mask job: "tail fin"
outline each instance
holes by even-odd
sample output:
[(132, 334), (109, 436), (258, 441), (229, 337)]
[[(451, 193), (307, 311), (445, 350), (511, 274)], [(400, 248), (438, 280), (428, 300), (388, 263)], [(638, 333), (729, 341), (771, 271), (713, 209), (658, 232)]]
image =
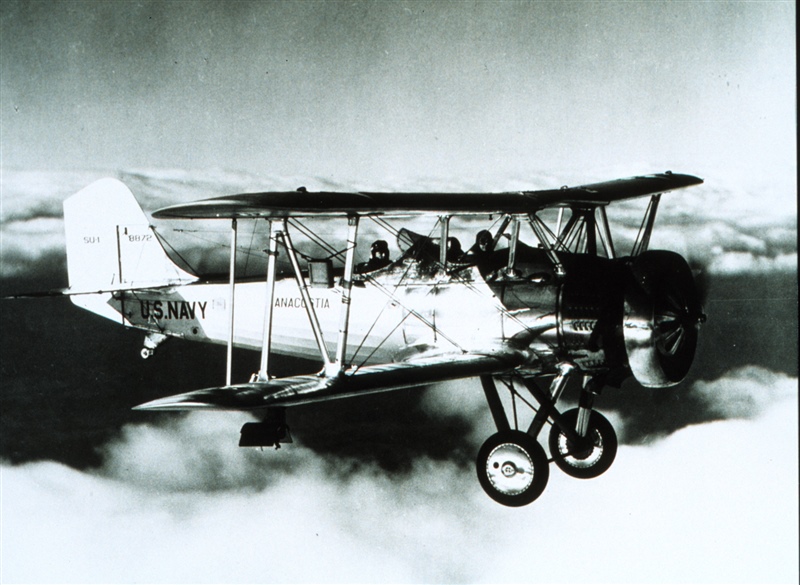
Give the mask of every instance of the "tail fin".
[(147, 218), (131, 192), (122, 182), (112, 178), (97, 180), (66, 200), (64, 205), (69, 293), (122, 290), (179, 284), (195, 281), (196, 277), (186, 272), (173, 263), (167, 255), (149, 223)]

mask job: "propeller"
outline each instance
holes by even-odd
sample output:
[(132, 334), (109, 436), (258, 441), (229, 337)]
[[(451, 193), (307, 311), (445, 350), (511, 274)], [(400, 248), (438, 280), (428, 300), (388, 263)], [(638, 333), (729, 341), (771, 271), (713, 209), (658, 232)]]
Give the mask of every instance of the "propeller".
[(669, 387), (680, 383), (689, 371), (696, 351), (699, 325), (705, 320), (700, 297), (690, 266), (679, 254), (667, 251), (648, 251), (635, 258), (630, 267), (630, 279), (626, 286), (624, 302), (623, 333), (630, 368), (639, 383), (646, 387)]
[(697, 258), (690, 258), (687, 260), (690, 267), (694, 280), (696, 289), (698, 294), (698, 298), (701, 305), (705, 307), (710, 286), (708, 272), (708, 266), (706, 262)]

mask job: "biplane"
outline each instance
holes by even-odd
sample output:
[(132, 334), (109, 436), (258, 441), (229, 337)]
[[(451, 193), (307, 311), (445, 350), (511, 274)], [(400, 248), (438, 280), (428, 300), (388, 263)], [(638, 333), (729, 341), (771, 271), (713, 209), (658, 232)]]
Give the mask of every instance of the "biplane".
[[(618, 386), (631, 375), (645, 388), (666, 388), (682, 382), (691, 365), (704, 315), (690, 266), (678, 253), (648, 248), (662, 193), (703, 183), (698, 177), (668, 172), (578, 186), (546, 190), (490, 193), (313, 192), (305, 190), (240, 194), (169, 206), (151, 214), (156, 219), (183, 221), (218, 219), (230, 223), (230, 274), (217, 280), (200, 277), (167, 253), (163, 239), (123, 182), (102, 178), (64, 202), (69, 288), (64, 291), (77, 306), (145, 333), (142, 357), (147, 358), (169, 337), (228, 345), (226, 384), (153, 400), (134, 408), (144, 411), (233, 410), (256, 414), (256, 421), (243, 424), (239, 444), (244, 447), (278, 446), (292, 441), (286, 411), (294, 406), (476, 377), (480, 381), (496, 430), (479, 449), (475, 465), (480, 485), (493, 500), (508, 506), (525, 506), (540, 496), (548, 483), (550, 462), (575, 478), (595, 478), (609, 469), (617, 452), (617, 437), (611, 424), (593, 405), (604, 386)], [(630, 253), (620, 256), (613, 242), (606, 207), (616, 201), (640, 197), (650, 197)], [(264, 234), (266, 275), (257, 279), (236, 278), (238, 221), (254, 220)], [(231, 380), (232, 347), (261, 351), (259, 369), (247, 380)], [(275, 353), (319, 360), (322, 366), (304, 375), (273, 376)], [(580, 391), (578, 406), (562, 412), (557, 405), (570, 379)], [(322, 222), (339, 236), (331, 240), (309, 224)], [(525, 406), (530, 423), (522, 424), (517, 408)], [(471, 246), (461, 248), (465, 232)]]

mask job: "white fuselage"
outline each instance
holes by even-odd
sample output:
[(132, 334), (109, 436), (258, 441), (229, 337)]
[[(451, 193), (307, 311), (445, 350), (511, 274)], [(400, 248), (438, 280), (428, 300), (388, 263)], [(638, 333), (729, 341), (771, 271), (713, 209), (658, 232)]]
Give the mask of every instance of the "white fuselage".
[[(391, 362), (403, 348), (411, 346), (431, 346), (451, 350), (487, 350), (521, 330), (522, 326), (520, 319), (512, 319), (474, 268), (455, 280), (446, 276), (416, 279), (398, 284), (396, 276), (390, 273), (353, 285), (345, 362), (355, 365)], [(107, 317), (120, 319), (120, 312), (124, 313), (126, 325), (150, 331), (197, 341), (227, 343), (230, 330), (230, 286), (226, 284), (191, 284), (165, 289), (145, 290), (103, 295)], [(320, 350), (315, 342), (306, 307), (294, 277), (276, 280), (272, 306), (271, 351), (300, 358), (320, 359)], [(246, 282), (235, 284), (233, 341), (235, 346), (259, 350), (263, 348), (267, 288), (265, 282)], [(343, 304), (341, 285), (328, 288), (309, 288), (310, 298), (331, 360), (335, 356)], [(87, 297), (75, 297), (81, 306), (90, 310)]]

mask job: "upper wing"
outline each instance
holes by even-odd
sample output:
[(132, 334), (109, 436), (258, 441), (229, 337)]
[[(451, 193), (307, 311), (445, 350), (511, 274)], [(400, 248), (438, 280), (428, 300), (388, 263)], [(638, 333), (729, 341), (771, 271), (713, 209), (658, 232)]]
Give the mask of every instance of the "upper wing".
[(451, 354), (396, 363), (363, 367), (336, 377), (326, 377), (318, 375), (305, 375), (220, 387), (208, 388), (155, 400), (135, 407), (140, 410), (255, 410), (275, 406), (292, 406), (340, 398), (412, 387), (443, 381), (510, 371), (523, 362), (525, 356), (512, 350), (491, 354)]
[(694, 176), (666, 172), (666, 173), (620, 179), (574, 187), (547, 190), (494, 193), (413, 193), (391, 192), (308, 192), (303, 189), (289, 192), (270, 192), (235, 195), (170, 206), (154, 212), (152, 217), (174, 219), (249, 218), (283, 218), (287, 217), (431, 213), (439, 212), (457, 214), (530, 213), (546, 207), (576, 204), (602, 205), (619, 200), (661, 193), (702, 183), (702, 179)]

